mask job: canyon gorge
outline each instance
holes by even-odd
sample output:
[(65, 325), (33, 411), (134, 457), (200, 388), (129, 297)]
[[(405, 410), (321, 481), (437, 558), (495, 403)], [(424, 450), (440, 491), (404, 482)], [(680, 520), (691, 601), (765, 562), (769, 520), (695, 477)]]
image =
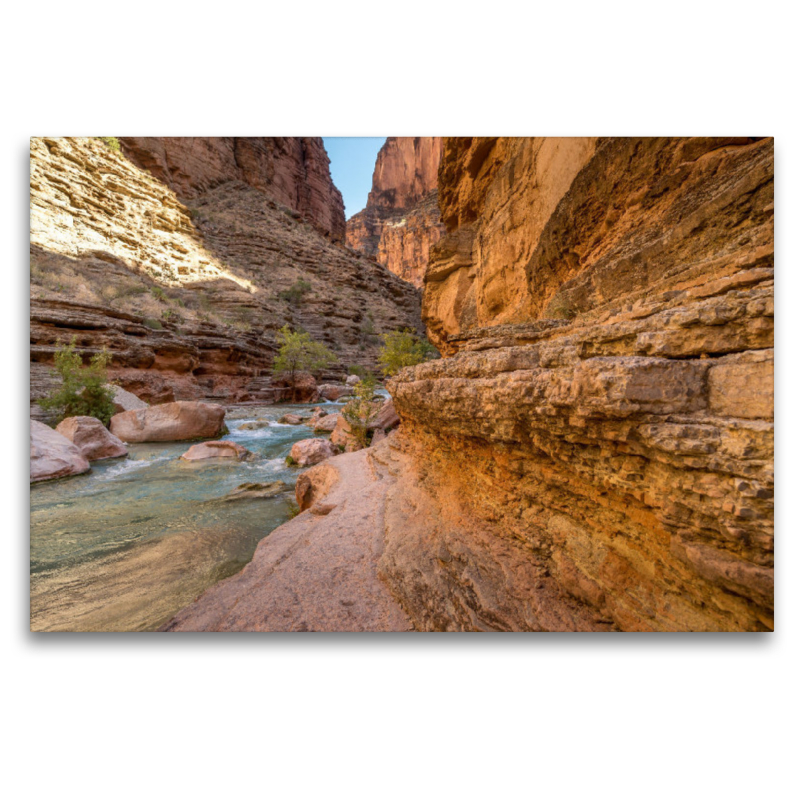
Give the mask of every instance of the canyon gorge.
[[(121, 139), (119, 152), (95, 138), (31, 140), (31, 416), (42, 418), (35, 401), (51, 387), (50, 367), (58, 344), (73, 335), (87, 355), (106, 347), (112, 354), (111, 374), (118, 384), (152, 404), (199, 399), (225, 404), (286, 399), (271, 372), (280, 327), (301, 327), (333, 349), (339, 361), (324, 374), (340, 380), (349, 365), (375, 369), (379, 334), (404, 328), (425, 332), (442, 357), (403, 368), (385, 383), (400, 425), (361, 450), (334, 455), (297, 474), (294, 490), (299, 512), (260, 541), (249, 564), (210, 586), (161, 627), (170, 631), (769, 631), (774, 627), (774, 140), (759, 137), (621, 138), (388, 137), (378, 156), (367, 206), (347, 221), (320, 139)], [(310, 284), (298, 299), (285, 294), (300, 280)]]
[(31, 415), (42, 418), (36, 401), (53, 387), (51, 366), (56, 349), (72, 338), (87, 356), (106, 347), (112, 356), (110, 373), (115, 382), (149, 402), (207, 398), (230, 402), (280, 399), (286, 390), (271, 375), (277, 333), (284, 325), (305, 330), (331, 348), (339, 361), (331, 367), (330, 377), (344, 374), (352, 364), (374, 368), (380, 333), (404, 327), (419, 329), (419, 292), (381, 266), (344, 246), (345, 223), (342, 198), (331, 179), (322, 140), (313, 138), (120, 138), (113, 148), (97, 138), (35, 138), (31, 140)]

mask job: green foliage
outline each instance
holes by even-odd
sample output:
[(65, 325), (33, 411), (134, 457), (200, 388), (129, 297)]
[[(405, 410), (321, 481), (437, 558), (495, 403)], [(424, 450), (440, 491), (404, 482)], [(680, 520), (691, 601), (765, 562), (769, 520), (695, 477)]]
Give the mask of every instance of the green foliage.
[(150, 291), (153, 297), (160, 302), (168, 302), (167, 296), (165, 292), (161, 287), (157, 286), (153, 286)]
[(107, 367), (111, 360), (111, 355), (106, 350), (93, 354), (88, 367), (84, 367), (80, 353), (76, 352), (76, 339), (74, 336), (69, 345), (61, 346), (55, 354), (55, 368), (62, 381), (61, 387), (39, 402), (43, 409), (56, 412), (59, 422), (68, 417), (75, 416), (91, 416), (101, 420), (104, 425), (108, 424), (115, 411), (113, 389), (107, 385)]
[(284, 375), (288, 380), (292, 388), (292, 400), (294, 400), (295, 390), (296, 373), (303, 371), (313, 371), (321, 369), (336, 362), (336, 356), (326, 347), (321, 343), (313, 341), (307, 332), (293, 332), (287, 325), (282, 328), (277, 337), (279, 348), (278, 354), (273, 364), (273, 373), (277, 375)]
[(298, 505), (290, 501), (287, 505), (289, 509), (289, 519), (292, 519), (296, 517), (301, 513)]
[(157, 319), (153, 318), (145, 318), (142, 323), (147, 327), (153, 330), (162, 330), (163, 326), (161, 322)]
[(384, 343), (378, 356), (384, 376), (392, 376), (404, 367), (416, 365), (438, 356), (437, 350), (424, 337), (420, 337), (410, 329), (404, 329), (381, 335)]
[(298, 279), (293, 286), (288, 289), (278, 293), (278, 297), (288, 302), (293, 305), (298, 305), (302, 300), (305, 294), (309, 292), (312, 288), (310, 283), (302, 279)]
[(376, 385), (376, 378), (371, 374), (367, 374), (362, 379), (360, 383), (355, 386), (353, 396), (344, 407), (341, 413), (350, 426), (352, 432), (361, 447), (366, 447), (369, 443), (369, 426), (374, 420), (380, 409), (380, 405), (372, 401)]
[(350, 375), (357, 375), (358, 377), (363, 379), (367, 374), (367, 370), (363, 366), (359, 365), (351, 365), (348, 371)]
[(120, 151), (121, 149), (120, 143), (118, 137), (97, 137), (102, 141), (113, 151)]
[(285, 462), (287, 467), (296, 467), (298, 466), (298, 462), (290, 455), (286, 457)]

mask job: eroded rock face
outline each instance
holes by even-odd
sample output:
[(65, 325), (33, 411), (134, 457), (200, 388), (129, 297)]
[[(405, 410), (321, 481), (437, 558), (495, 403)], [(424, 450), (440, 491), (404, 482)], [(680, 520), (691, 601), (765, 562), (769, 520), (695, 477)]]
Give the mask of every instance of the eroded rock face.
[(90, 467), (88, 460), (83, 456), (77, 446), (64, 436), (43, 423), (35, 420), (30, 420), (30, 483), (80, 474), (89, 471)]
[[(742, 139), (604, 139), (558, 140), (446, 139), (439, 187), (442, 216), (449, 232), (432, 257), (424, 292), (424, 313), (431, 339), (450, 357), (401, 371), (388, 385), (402, 422), (400, 437), (434, 495), (455, 491), (463, 502), (466, 538), (459, 539), (447, 528), (387, 542), (387, 553), (397, 553), (385, 571), (393, 592), (417, 626), (446, 627), (473, 618), (521, 629), (531, 627), (522, 610), (508, 616), (509, 603), (531, 587), (523, 568), (505, 570), (478, 594), (467, 591), (465, 574), (487, 574), (491, 548), (519, 546), (600, 622), (624, 630), (764, 630), (773, 627), (773, 142)], [(484, 545), (478, 544), (483, 530), (494, 531)]]
[[(276, 334), (284, 325), (305, 330), (334, 350), (341, 363), (335, 367), (340, 376), (352, 364), (375, 368), (379, 344), (363, 332), (369, 314), (376, 334), (407, 326), (419, 329), (419, 292), (381, 266), (335, 242), (337, 226), (315, 213), (325, 194), (316, 177), (329, 183), (326, 156), (305, 140), (265, 146), (263, 162), (252, 163), (243, 154), (252, 143), (234, 147), (235, 163), (230, 160), (230, 140), (181, 140), (122, 143), (130, 158), (91, 138), (42, 138), (31, 139), (31, 398), (33, 402), (55, 387), (51, 368), (55, 350), (75, 338), (86, 359), (105, 346), (111, 354), (110, 378), (148, 403), (206, 399), (228, 402), (285, 400), (286, 384), (273, 379), (272, 366), (277, 349)], [(299, 297), (284, 294), (301, 280), (311, 287)]]
[(113, 416), (110, 422), (111, 433), (127, 443), (180, 441), (204, 438), (212, 438), (221, 434), (224, 428), (225, 409), (221, 405), (192, 401), (179, 401), (121, 413)]
[(322, 139), (313, 137), (294, 138), (240, 137), (122, 137), (120, 141), (125, 154), (138, 166), (149, 171), (184, 200), (194, 197), (222, 183), (234, 180), (245, 183), (307, 218), (319, 229), (335, 241), (343, 240), (345, 231), (344, 208), (341, 194), (330, 177), (329, 161)]
[(56, 427), (56, 431), (73, 443), (87, 460), (91, 461), (126, 456), (128, 452), (127, 448), (122, 441), (105, 427), (100, 420), (93, 417), (80, 416), (66, 418)]
[(396, 275), (418, 287), (422, 285), (431, 247), (440, 239), (444, 229), (440, 222), (437, 200), (437, 177), (442, 148), (442, 137), (389, 137), (377, 156), (372, 185), (366, 208), (347, 221), (347, 244), (384, 265)]
[(303, 440), (293, 443), (290, 454), (292, 459), (301, 467), (311, 466), (332, 457), (337, 454), (336, 450), (328, 440), (315, 438)]

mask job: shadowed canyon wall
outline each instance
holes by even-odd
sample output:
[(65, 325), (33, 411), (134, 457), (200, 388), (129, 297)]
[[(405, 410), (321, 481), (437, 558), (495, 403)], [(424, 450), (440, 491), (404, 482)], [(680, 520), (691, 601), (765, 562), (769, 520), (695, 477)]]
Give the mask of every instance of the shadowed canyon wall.
[[(320, 139), (122, 138), (120, 152), (93, 138), (41, 138), (31, 139), (31, 399), (43, 396), (52, 385), (51, 366), (55, 349), (74, 335), (87, 356), (106, 346), (113, 355), (111, 373), (122, 386), (153, 402), (204, 397), (230, 401), (277, 398), (270, 368), (276, 351), (275, 334), (285, 324), (306, 330), (334, 350), (340, 372), (352, 364), (374, 367), (381, 333), (405, 326), (419, 327), (419, 299), (417, 291), (373, 261), (353, 253), (343, 245), (344, 219), (341, 196), (330, 180), (327, 155)], [(286, 293), (300, 284), (301, 292)]]
[(431, 247), (439, 240), (443, 231), (439, 215), (437, 189), (437, 179), (442, 147), (442, 137), (389, 137), (379, 152), (373, 176), (373, 183), (366, 208), (347, 221), (347, 244), (384, 265), (395, 274), (418, 287), (422, 285)]
[(413, 465), (406, 474), (425, 500), (389, 502), (381, 574), (416, 628), (430, 629), (546, 629), (575, 627), (576, 623), (539, 613), (551, 582), (589, 612), (594, 626), (631, 630), (766, 630), (773, 625), (773, 141), (747, 138), (631, 139), (536, 139), (446, 138), (439, 175), (439, 204), (447, 235), (433, 248), (424, 286), (423, 315), (431, 339), (447, 357), (401, 371), (389, 384), (403, 426), (393, 448)]

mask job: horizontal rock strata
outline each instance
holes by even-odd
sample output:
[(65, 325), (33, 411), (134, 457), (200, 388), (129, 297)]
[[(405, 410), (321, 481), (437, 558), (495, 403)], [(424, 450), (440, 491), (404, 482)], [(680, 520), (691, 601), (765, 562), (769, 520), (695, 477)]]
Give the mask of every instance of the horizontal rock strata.
[(348, 245), (383, 264), (392, 272), (413, 285), (421, 288), (431, 248), (440, 239), (444, 229), (440, 222), (437, 189), (437, 178), (442, 146), (441, 137), (389, 137), (378, 155), (374, 172), (372, 189), (365, 209), (354, 215), (347, 222), (347, 241)]
[(280, 399), (286, 393), (271, 379), (277, 332), (283, 325), (304, 329), (331, 348), (339, 361), (328, 377), (341, 376), (351, 364), (375, 368), (380, 333), (403, 327), (419, 328), (419, 293), (373, 261), (357, 255), (337, 242), (345, 221), (328, 174), (327, 157), (316, 140), (122, 139), (122, 153), (93, 138), (36, 138), (31, 140), (31, 396), (34, 401), (53, 387), (51, 366), (54, 351), (74, 336), (86, 358), (106, 346), (112, 354), (111, 376), (123, 387), (150, 403), (205, 398), (230, 402)]
[[(449, 358), (404, 370), (389, 384), (406, 439), (435, 481), (454, 481), (474, 518), (498, 527), (504, 541), (525, 547), (562, 588), (610, 624), (624, 630), (764, 630), (773, 627), (773, 147), (771, 139), (446, 140), (439, 197), (448, 233), (432, 259), (425, 288), (424, 312), (429, 332)], [(416, 625), (463, 585), (456, 569), (443, 584), (438, 561), (449, 558), (449, 536), (444, 531), (408, 555), (406, 564), (390, 573), (390, 586)], [(497, 586), (497, 597), (476, 602), (479, 613), (487, 616), (525, 581), (516, 575)], [(520, 616), (513, 627), (528, 627)]]

